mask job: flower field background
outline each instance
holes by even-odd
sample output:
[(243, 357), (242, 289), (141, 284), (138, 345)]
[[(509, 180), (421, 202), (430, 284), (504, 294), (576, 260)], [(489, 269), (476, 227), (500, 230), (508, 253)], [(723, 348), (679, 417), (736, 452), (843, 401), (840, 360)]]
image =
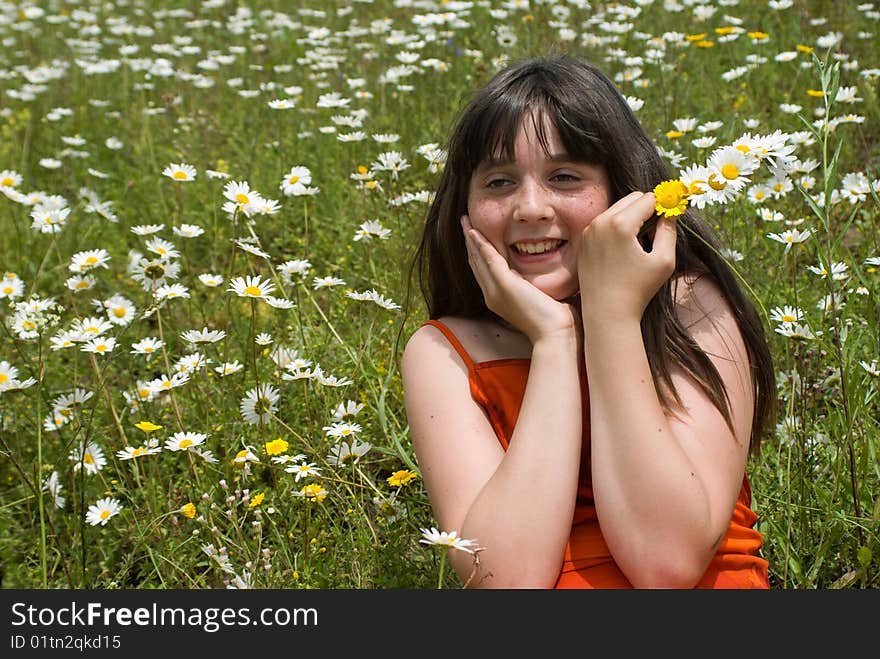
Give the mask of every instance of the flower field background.
[[(276, 2), (56, 1), (0, 4), (0, 415), (0, 585), (9, 588), (453, 588), (462, 585), (444, 566), (435, 525), (409, 440), (397, 363), (405, 340), (426, 316), (416, 289), (407, 288), (408, 267), (444, 156), (443, 141), (460, 105), (507, 60), (562, 50), (594, 61), (610, 74), (726, 246), (725, 255), (747, 283), (765, 318), (778, 376), (778, 423), (748, 466), (773, 588), (876, 588), (880, 513), (880, 202), (879, 3), (718, 0), (587, 0)], [(757, 146), (765, 149), (754, 162), (734, 159)]]

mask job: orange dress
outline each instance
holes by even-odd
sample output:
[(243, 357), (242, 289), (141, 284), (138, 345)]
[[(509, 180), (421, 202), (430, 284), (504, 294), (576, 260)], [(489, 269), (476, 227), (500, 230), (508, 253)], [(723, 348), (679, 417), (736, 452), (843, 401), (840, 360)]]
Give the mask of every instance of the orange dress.
[[(615, 562), (606, 544), (599, 525), (592, 495), (589, 437), (589, 401), (585, 374), (582, 367), (581, 378), (583, 397), (583, 444), (579, 483), (571, 534), (565, 550), (564, 560), (555, 588), (560, 589), (587, 588), (633, 588)], [(502, 447), (506, 450), (513, 432), (526, 387), (530, 364), (530, 359), (512, 358), (475, 363), (449, 328), (440, 321), (430, 320), (425, 322), (443, 333), (467, 366), (471, 396), (485, 411)], [(762, 536), (755, 526), (757, 515), (750, 509), (751, 493), (748, 477), (744, 474), (742, 486), (727, 531), (706, 571), (695, 588), (734, 589), (740, 588), (769, 589), (768, 562), (757, 555), (762, 543)]]

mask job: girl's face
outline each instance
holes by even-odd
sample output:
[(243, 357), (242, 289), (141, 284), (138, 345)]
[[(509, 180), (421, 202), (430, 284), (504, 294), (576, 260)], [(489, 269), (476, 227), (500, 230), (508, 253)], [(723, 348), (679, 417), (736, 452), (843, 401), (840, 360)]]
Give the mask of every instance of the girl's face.
[(582, 232), (596, 216), (608, 208), (612, 200), (611, 185), (605, 167), (571, 160), (560, 140), (557, 130), (544, 117), (549, 154), (542, 147), (531, 119), (527, 116), (516, 137), (514, 161), (484, 160), (471, 177), (468, 196), (468, 214), (471, 222), (508, 262), (509, 267), (544, 292), (557, 300), (567, 299), (578, 291), (577, 264)]

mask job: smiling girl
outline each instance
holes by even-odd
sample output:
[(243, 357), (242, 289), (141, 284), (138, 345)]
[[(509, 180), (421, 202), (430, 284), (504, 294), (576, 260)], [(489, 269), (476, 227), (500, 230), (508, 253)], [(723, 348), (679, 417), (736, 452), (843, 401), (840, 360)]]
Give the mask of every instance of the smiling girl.
[(430, 319), (411, 335), (401, 361), (405, 403), (413, 443), (435, 516), (442, 528), (478, 542), (480, 559), (453, 550), (449, 557), (459, 576), (472, 587), (519, 588), (768, 588), (767, 562), (758, 555), (761, 545), (746, 469), (748, 456), (772, 421), (775, 386), (771, 360), (760, 320), (722, 258), (706, 224), (690, 210), (678, 217), (660, 217), (648, 232), (642, 226), (655, 216), (654, 186), (671, 177), (655, 147), (612, 82), (594, 66), (568, 56), (523, 60), (498, 73), (462, 111), (449, 139), (447, 160), (415, 260)]

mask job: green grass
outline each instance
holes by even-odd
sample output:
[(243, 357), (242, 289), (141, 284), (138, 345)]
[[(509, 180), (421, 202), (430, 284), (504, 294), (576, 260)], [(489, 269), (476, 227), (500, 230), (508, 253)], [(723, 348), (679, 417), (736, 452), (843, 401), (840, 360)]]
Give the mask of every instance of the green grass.
[[(502, 3), (311, 3), (309, 12), (265, 0), (237, 19), (233, 6), (166, 2), (53, 2), (41, 17), (13, 13), (0, 23), (0, 168), (21, 174), (20, 192), (63, 196), (71, 212), (55, 235), (32, 230), (31, 208), (0, 195), (0, 272), (16, 273), (25, 293), (1, 307), (0, 359), (37, 384), (0, 394), (0, 582), (6, 588), (214, 588), (239, 578), (258, 588), (425, 588), (461, 586), (435, 549), (419, 543), (421, 528), (436, 525), (420, 478), (396, 487), (386, 480), (397, 471), (417, 468), (409, 438), (397, 365), (404, 339), (425, 319), (421, 301), (407, 290), (406, 272), (427, 206), (422, 199), (400, 203), (401, 195), (429, 194), (438, 176), (417, 148), (443, 141), (461, 103), (507, 59), (558, 48), (595, 61), (617, 79), (623, 93), (645, 101), (637, 114), (658, 145), (681, 155), (681, 166), (705, 162), (713, 149), (693, 146), (697, 131), (669, 138), (675, 119), (721, 122), (715, 146), (727, 145), (744, 133), (813, 131), (819, 114), (833, 125), (796, 150), (800, 160), (816, 159), (814, 195), (841, 189), (847, 173), (878, 180), (878, 17), (855, 3), (803, 2), (775, 11), (762, 2), (740, 2), (699, 21), (690, 5), (670, 12), (657, 0), (630, 17), (612, 12), (619, 4), (594, 1), (590, 10), (560, 1), (503, 9)], [(878, 384), (880, 265), (877, 194), (817, 207), (795, 189), (757, 205), (745, 196), (703, 212), (742, 259), (734, 262), (763, 308), (798, 306), (814, 338), (787, 338), (766, 318), (780, 387), (779, 424), (748, 467), (773, 588), (876, 587), (880, 494)], [(107, 315), (91, 303), (121, 294), (136, 306), (137, 318), (104, 334), (118, 341), (112, 353), (92, 357), (75, 346), (51, 351), (50, 339), (78, 318)], [(177, 279), (190, 292), (143, 317), (155, 300), (129, 273), (130, 249), (152, 257), (145, 243), (158, 235), (179, 249)], [(332, 410), (349, 399), (362, 404), (355, 438), (372, 446), (357, 462), (330, 463)], [(277, 215), (232, 216), (222, 210), (224, 180), (209, 178), (207, 170), (222, 171), (281, 204)], [(169, 450), (133, 460), (119, 460), (115, 452), (182, 431), (203, 434), (216, 462)], [(197, 350), (210, 360), (184, 386), (139, 402), (136, 389)], [(352, 384), (333, 388), (308, 379), (286, 380), (272, 355), (280, 345)], [(53, 314), (41, 316), (38, 338), (23, 339), (10, 327), (13, 305), (31, 294), (58, 302)], [(65, 286), (74, 253), (105, 248), (111, 258), (90, 289), (74, 293)], [(227, 292), (230, 280), (247, 274), (272, 280), (292, 308), (279, 309)], [(281, 397), (268, 424), (246, 424), (238, 408), (248, 389), (272, 383)], [(267, 456), (265, 445), (279, 437), (321, 473), (298, 480)], [(284, 196), (278, 184), (294, 164), (310, 168), (317, 195)], [(42, 425), (59, 398), (78, 389), (93, 394), (52, 430)], [(68, 455), (85, 441), (100, 445), (108, 464), (87, 475)], [(766, 236), (799, 219), (816, 233), (788, 251)], [(124, 507), (102, 527), (86, 523), (86, 510), (102, 497), (115, 497)], [(828, 104), (807, 90), (832, 90), (835, 75), (862, 100)], [(381, 153), (394, 150), (410, 163), (397, 178), (372, 166)], [(226, 331), (224, 341), (192, 347), (179, 335), (205, 327)], [(191, 163), (198, 171), (195, 181), (179, 183), (161, 174), (169, 163)], [(360, 224), (375, 219), (391, 232), (387, 239), (352, 240)], [(344, 294), (372, 289), (404, 307), (391, 310)], [(130, 353), (132, 342), (161, 335), (166, 345), (150, 357)], [(282, 278), (276, 267), (295, 258), (311, 262), (307, 276)], [(83, 187), (112, 206), (115, 223), (89, 210)], [(64, 489), (62, 509), (39, 486), (55, 471)], [(846, 263), (842, 279), (822, 278), (807, 267)], [(335, 91), (350, 101), (345, 107), (319, 107), (320, 97)], [(268, 259), (236, 247), (235, 239), (257, 239)], [(203, 235), (184, 239), (171, 231), (184, 223), (201, 226)], [(307, 483), (327, 490), (321, 501), (296, 496)], [(245, 368), (222, 378), (213, 367), (237, 359)], [(312, 279), (332, 275), (346, 283), (313, 291)], [(201, 272), (223, 275), (224, 283), (212, 289), (199, 282)], [(153, 236), (135, 235), (131, 226), (164, 224)], [(248, 447), (257, 461), (242, 467), (234, 458)], [(269, 101), (295, 98), (294, 109), (271, 109)], [(227, 570), (204, 550), (224, 548)], [(336, 139), (358, 129), (367, 135), (361, 142)], [(395, 143), (377, 143), (372, 134), (399, 134)], [(411, 71), (399, 68), (406, 52), (417, 56)], [(760, 208), (781, 212), (782, 220), (761, 219)], [(802, 105), (800, 116), (779, 110), (782, 103)], [(148, 434), (134, 426), (143, 420), (162, 427)], [(360, 166), (375, 188), (352, 179)], [(255, 345), (256, 334), (271, 333), (271, 345)], [(39, 164), (46, 157), (63, 162), (56, 170)], [(90, 72), (87, 62), (107, 64), (107, 72)], [(724, 28), (739, 24), (743, 31), (731, 40)], [(196, 507), (194, 520), (180, 512), (187, 502)], [(104, 145), (110, 136), (123, 142), (117, 151)], [(796, 52), (794, 61), (775, 61), (782, 52)], [(814, 47), (819, 65), (797, 45)], [(748, 67), (729, 82), (724, 73)], [(860, 121), (836, 122), (850, 112)]]

